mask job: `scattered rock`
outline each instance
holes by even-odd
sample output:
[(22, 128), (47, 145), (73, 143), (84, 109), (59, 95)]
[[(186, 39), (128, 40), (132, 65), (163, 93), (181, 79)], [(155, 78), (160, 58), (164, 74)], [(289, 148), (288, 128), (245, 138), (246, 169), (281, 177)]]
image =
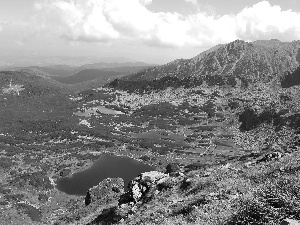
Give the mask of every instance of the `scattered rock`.
[(174, 178), (170, 177), (167, 177), (163, 178), (157, 182), (157, 186), (158, 190), (157, 191), (165, 190), (167, 189), (171, 189), (174, 185)]
[(281, 152), (269, 152), (271, 153), (267, 153), (258, 159), (257, 158), (257, 162), (266, 162), (276, 159), (278, 159), (284, 156), (283, 155)]
[(251, 161), (244, 163), (244, 167), (247, 168), (253, 165), (255, 162)]
[(181, 183), (180, 185), (180, 189), (183, 190), (185, 190), (189, 188), (192, 184), (192, 180), (188, 178), (184, 178)]
[(290, 219), (284, 219), (281, 223), (281, 225), (300, 225), (300, 222), (296, 220)]
[(213, 173), (210, 171), (205, 171), (202, 175), (202, 177), (208, 177)]

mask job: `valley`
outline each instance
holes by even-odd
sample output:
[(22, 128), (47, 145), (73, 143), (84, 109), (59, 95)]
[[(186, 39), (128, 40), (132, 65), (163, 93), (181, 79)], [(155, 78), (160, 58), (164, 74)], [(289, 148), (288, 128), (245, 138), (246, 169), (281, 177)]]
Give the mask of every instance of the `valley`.
[[(81, 89), (86, 80), (75, 78), (67, 84), (59, 81), (73, 76), (62, 76), (54, 80), (31, 69), (0, 72), (0, 175), (2, 179), (0, 189), (0, 220), (8, 224), (226, 224), (279, 224), (285, 217), (299, 220), (300, 198), (298, 192), (300, 184), (297, 178), (299, 174), (299, 137), (300, 114), (299, 101), (300, 87), (292, 84), (291, 79), (298, 79), (300, 43), (296, 42), (281, 42), (275, 41), (250, 43), (238, 40), (212, 49), (188, 60), (177, 60), (165, 65), (142, 69), (138, 66), (128, 73), (119, 72), (122, 76), (107, 75), (109, 82), (97, 83), (93, 79)], [(103, 155), (128, 157), (155, 168), (156, 172), (136, 178), (129, 185), (126, 193), (119, 187), (119, 183), (105, 180), (99, 184), (100, 195), (96, 196), (69, 195), (55, 188), (58, 180), (86, 170)], [(116, 191), (108, 190), (112, 186)]]

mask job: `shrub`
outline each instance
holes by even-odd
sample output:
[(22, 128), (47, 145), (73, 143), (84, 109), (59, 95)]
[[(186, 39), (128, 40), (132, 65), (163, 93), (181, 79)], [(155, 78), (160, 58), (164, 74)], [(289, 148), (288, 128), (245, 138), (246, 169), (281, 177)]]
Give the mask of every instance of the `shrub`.
[(237, 213), (230, 217), (224, 224), (227, 225), (244, 225), (248, 224), (259, 225), (267, 224), (269, 220), (267, 216), (273, 213), (269, 211), (269, 209), (264, 207), (261, 203), (257, 202), (253, 199), (245, 199), (240, 202), (240, 207)]
[(14, 164), (14, 163), (11, 159), (3, 157), (1, 157), (0, 160), (0, 168), (6, 169), (11, 168)]
[(239, 122), (241, 122), (240, 129), (242, 131), (248, 131), (254, 129), (259, 123), (258, 115), (257, 114), (253, 109), (249, 108), (245, 108), (245, 109), (239, 116)]
[(242, 199), (238, 204), (238, 211), (227, 220), (226, 225), (241, 224), (279, 224), (285, 218), (292, 218), (298, 220), (300, 219), (300, 184), (297, 178), (290, 178), (292, 177), (284, 178), (279, 178), (266, 180), (268, 181), (264, 183), (254, 192), (254, 197), (250, 199)]
[(175, 216), (182, 214), (182, 215), (186, 216), (192, 212), (195, 208), (196, 207), (210, 203), (210, 199), (209, 201), (205, 196), (199, 196), (201, 197), (197, 197), (197, 199), (188, 203), (189, 204), (184, 205), (180, 205), (175, 207), (175, 208), (172, 213), (174, 217)]

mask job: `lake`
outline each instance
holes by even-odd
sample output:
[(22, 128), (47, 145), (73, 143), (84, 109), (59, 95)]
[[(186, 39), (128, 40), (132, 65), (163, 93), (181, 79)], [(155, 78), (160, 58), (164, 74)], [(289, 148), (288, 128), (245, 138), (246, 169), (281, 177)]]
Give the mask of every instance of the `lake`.
[(127, 186), (129, 182), (140, 174), (146, 172), (156, 170), (155, 167), (145, 164), (131, 158), (127, 157), (115, 156), (107, 154), (100, 155), (100, 157), (91, 167), (84, 171), (73, 174), (71, 177), (67, 177), (58, 179), (56, 183), (56, 187), (57, 189), (70, 195), (74, 195), (85, 196), (88, 189), (98, 184), (102, 181), (107, 178), (115, 178), (119, 177), (123, 179), (125, 184), (125, 191), (127, 191)]

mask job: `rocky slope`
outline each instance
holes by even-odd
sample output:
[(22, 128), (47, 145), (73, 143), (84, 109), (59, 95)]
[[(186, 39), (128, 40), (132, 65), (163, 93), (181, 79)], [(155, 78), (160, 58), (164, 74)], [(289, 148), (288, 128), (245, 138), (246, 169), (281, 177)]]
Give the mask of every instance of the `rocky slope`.
[(284, 76), (288, 72), (293, 72), (298, 68), (300, 61), (300, 41), (286, 42), (281, 42), (277, 40), (263, 41), (256, 41), (251, 43), (240, 40), (235, 41), (225, 45), (219, 45), (209, 50), (204, 52), (193, 58), (189, 59), (179, 59), (162, 66), (151, 68), (124, 78), (126, 80), (157, 80), (166, 76), (175, 77), (181, 79), (191, 77), (206, 80), (206, 81), (215, 76), (221, 76), (225, 81), (229, 77), (237, 78), (254, 82), (267, 81)]
[(123, 180), (119, 178), (104, 180), (87, 192), (88, 204), (73, 212), (60, 218), (55, 224), (86, 224), (90, 225), (95, 224), (218, 224), (231, 225), (254, 224), (299, 224), (299, 195), (297, 191), (299, 187), (299, 180), (295, 179), (299, 172), (298, 160), (299, 152), (288, 156), (267, 157), (244, 164), (236, 163), (227, 163), (226, 165), (185, 170), (179, 168), (174, 171), (167, 171), (163, 173), (155, 171), (147, 172), (142, 174), (130, 182), (128, 192), (124, 193), (121, 185)]

